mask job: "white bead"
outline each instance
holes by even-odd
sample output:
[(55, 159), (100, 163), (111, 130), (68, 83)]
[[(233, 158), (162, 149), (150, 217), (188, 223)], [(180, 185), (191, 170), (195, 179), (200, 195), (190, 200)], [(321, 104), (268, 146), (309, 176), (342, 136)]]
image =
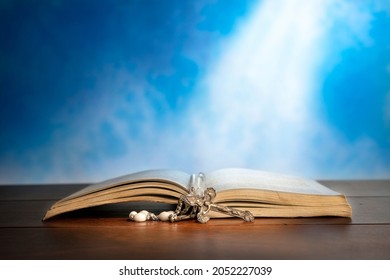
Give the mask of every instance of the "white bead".
[(175, 212), (171, 211), (165, 211), (161, 212), (158, 216), (159, 220), (163, 221), (167, 221), (169, 220), (169, 216), (173, 214)]
[(149, 213), (149, 212), (145, 210), (141, 210), (143, 211), (140, 211), (140, 213), (144, 213), (146, 215), (150, 214)]
[(147, 220), (147, 215), (145, 213), (139, 212), (141, 213), (138, 213), (135, 215), (133, 220), (137, 222), (143, 222)]
[(132, 211), (131, 213), (130, 211), (129, 217), (132, 221), (133, 220), (135, 215), (138, 213), (136, 211)]

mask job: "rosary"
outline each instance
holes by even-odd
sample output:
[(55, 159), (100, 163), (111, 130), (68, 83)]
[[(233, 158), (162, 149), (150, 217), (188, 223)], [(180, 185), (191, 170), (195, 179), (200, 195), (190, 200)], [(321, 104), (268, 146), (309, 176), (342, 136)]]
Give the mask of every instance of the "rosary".
[(190, 219), (194, 219), (203, 224), (208, 222), (210, 218), (208, 215), (210, 211), (219, 212), (234, 217), (240, 218), (247, 222), (251, 222), (255, 219), (250, 211), (244, 211), (230, 207), (213, 203), (213, 201), (216, 196), (216, 192), (214, 188), (205, 188), (204, 179), (206, 178), (202, 172), (197, 175), (193, 174), (190, 181), (190, 192), (181, 196), (178, 201), (178, 204), (175, 211), (162, 211), (158, 216), (145, 210), (139, 212), (133, 211), (129, 213), (129, 220), (137, 222), (142, 222), (150, 220), (157, 221), (163, 221), (176, 222)]

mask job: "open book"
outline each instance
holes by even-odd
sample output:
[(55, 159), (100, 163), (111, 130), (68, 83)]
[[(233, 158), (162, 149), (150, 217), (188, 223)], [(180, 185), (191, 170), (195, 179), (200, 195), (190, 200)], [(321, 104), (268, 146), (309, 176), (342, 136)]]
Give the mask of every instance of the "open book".
[[(312, 180), (249, 169), (222, 169), (205, 174), (205, 188), (211, 187), (215, 189), (217, 194), (213, 202), (223, 205), (249, 211), (256, 217), (301, 217), (330, 216), (351, 217), (352, 211), (344, 195), (336, 192)], [(63, 213), (94, 206), (124, 202), (156, 202), (172, 204), (177, 204), (179, 197), (189, 192), (188, 186), (192, 175), (176, 170), (148, 170), (142, 172), (134, 173), (91, 185), (55, 203), (46, 213), (44, 220)], [(227, 216), (221, 213), (213, 212), (209, 215), (214, 218)]]

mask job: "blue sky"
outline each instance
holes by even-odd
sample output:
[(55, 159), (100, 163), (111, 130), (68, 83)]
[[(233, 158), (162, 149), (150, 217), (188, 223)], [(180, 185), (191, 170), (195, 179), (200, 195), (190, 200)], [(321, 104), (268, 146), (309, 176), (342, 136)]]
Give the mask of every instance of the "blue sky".
[(207, 171), (227, 167), (245, 167), (317, 178), (390, 178), (390, 4), (386, 1), (264, 1), (214, 0), (190, 1), (60, 1), (1, 1), (0, 9), (0, 183), (93, 182), (145, 169), (174, 168), (190, 172)]

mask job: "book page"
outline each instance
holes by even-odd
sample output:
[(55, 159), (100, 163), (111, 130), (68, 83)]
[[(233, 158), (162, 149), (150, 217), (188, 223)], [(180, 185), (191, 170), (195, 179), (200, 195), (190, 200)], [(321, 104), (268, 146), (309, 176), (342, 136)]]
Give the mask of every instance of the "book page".
[(112, 187), (127, 184), (138, 182), (151, 182), (151, 186), (153, 186), (152, 182), (166, 182), (175, 184), (182, 187), (184, 189), (186, 189), (190, 179), (190, 175), (184, 172), (177, 170), (163, 169), (161, 170), (148, 170), (130, 174), (118, 177), (94, 184), (90, 185), (83, 189), (77, 192), (72, 194), (63, 200), (66, 200), (81, 196), (103, 190)]
[(206, 175), (206, 187), (213, 187), (217, 192), (230, 189), (258, 189), (282, 192), (307, 194), (322, 195), (338, 195), (340, 194), (324, 186), (313, 180), (274, 173), (257, 170), (234, 168), (224, 169), (211, 172)]

